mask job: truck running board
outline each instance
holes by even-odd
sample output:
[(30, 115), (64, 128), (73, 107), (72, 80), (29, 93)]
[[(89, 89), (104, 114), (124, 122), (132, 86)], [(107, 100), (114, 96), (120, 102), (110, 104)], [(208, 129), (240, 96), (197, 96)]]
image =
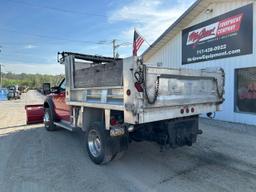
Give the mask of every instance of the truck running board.
[(69, 122), (63, 121), (59, 121), (61, 122), (54, 122), (55, 125), (59, 127), (63, 128), (70, 131), (74, 131), (76, 128), (72, 126)]

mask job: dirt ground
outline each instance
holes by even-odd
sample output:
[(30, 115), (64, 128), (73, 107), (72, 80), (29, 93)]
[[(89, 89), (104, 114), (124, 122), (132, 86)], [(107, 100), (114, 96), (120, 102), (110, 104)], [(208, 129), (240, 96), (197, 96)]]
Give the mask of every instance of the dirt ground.
[(204, 132), (198, 139), (197, 143), (191, 147), (187, 147), (161, 152), (159, 146), (152, 143), (132, 143), (122, 159), (114, 161), (107, 165), (99, 166), (92, 163), (83, 147), (83, 132), (77, 131), (72, 133), (65, 130), (53, 132), (48, 132), (44, 129), (42, 124), (29, 126), (25, 125), (25, 116), (24, 105), (34, 103), (42, 102), (43, 97), (35, 91), (31, 91), (22, 96), (22, 100), (0, 102), (0, 192), (49, 192), (54, 191), (69, 192), (84, 191), (88, 192), (107, 191), (148, 191), (202, 192), (227, 191), (256, 192), (256, 127), (202, 119), (200, 121), (200, 127)]

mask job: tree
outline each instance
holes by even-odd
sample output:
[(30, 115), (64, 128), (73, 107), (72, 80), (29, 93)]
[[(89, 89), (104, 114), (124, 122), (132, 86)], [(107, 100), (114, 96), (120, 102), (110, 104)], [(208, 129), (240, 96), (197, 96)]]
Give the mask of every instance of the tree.
[(14, 85), (24, 86), (29, 87), (33, 89), (39, 88), (41, 87), (43, 83), (49, 83), (52, 85), (50, 86), (55, 86), (60, 80), (64, 78), (64, 75), (51, 75), (33, 74), (26, 74), (24, 73), (20, 74), (16, 74), (8, 72), (8, 73), (3, 74), (3, 86), (6, 87)]

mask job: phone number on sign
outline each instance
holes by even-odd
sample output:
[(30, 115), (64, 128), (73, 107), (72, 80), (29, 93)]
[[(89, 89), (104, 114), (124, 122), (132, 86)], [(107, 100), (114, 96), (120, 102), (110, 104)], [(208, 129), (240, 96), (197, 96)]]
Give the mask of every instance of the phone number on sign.
[(227, 45), (225, 44), (221, 45), (219, 45), (217, 46), (211, 47), (204, 49), (197, 50), (197, 54), (200, 54), (209, 53), (221, 50), (225, 50), (227, 47)]

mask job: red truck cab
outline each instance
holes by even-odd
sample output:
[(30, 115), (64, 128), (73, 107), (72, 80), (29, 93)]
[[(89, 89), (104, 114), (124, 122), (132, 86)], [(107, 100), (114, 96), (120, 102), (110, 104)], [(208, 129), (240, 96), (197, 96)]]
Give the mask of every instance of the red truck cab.
[(59, 86), (52, 88), (52, 90), (51, 94), (47, 96), (49, 100), (50, 99), (51, 99), (53, 104), (52, 109), (56, 116), (56, 120), (61, 120), (68, 121), (69, 123), (70, 119), (70, 108), (66, 103), (65, 99), (65, 95), (66, 87), (65, 88), (66, 82), (64, 78), (59, 85)]
[(60, 126), (61, 123), (63, 127), (66, 123), (68, 125), (70, 122), (70, 117), (71, 119), (70, 112), (70, 106), (66, 104), (66, 95), (65, 97), (66, 91), (66, 82), (64, 78), (59, 85), (55, 87), (51, 88), (51, 94), (48, 95), (45, 100), (43, 105), (44, 109), (43, 121), (45, 125), (45, 128), (50, 131), (53, 131), (57, 129), (57, 126)]

